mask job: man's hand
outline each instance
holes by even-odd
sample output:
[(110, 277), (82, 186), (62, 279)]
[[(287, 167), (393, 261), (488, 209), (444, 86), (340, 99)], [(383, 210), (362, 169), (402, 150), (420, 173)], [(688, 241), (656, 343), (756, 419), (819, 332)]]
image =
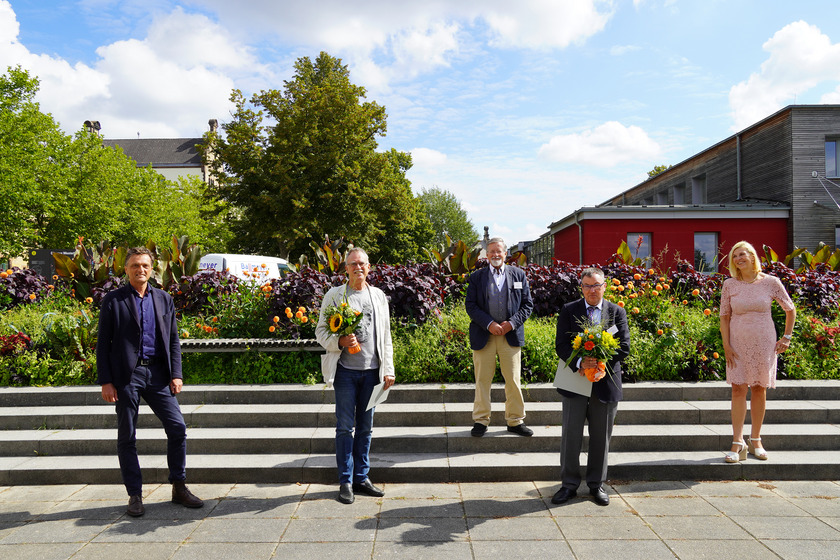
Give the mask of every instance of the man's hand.
[(503, 326), (498, 323), (494, 321), (495, 322), (492, 322), (488, 328), (488, 331), (492, 334), (498, 336), (503, 335), (504, 333)]
[(101, 386), (101, 391), (103, 400), (112, 403), (117, 402), (118, 398), (118, 394), (115, 386), (111, 383), (107, 383)]
[(502, 333), (500, 334), (504, 335), (513, 330), (513, 328), (512, 324), (508, 321), (505, 321), (501, 323)]
[(183, 380), (180, 378), (173, 378), (169, 384), (172, 395), (176, 395), (180, 393), (182, 389), (183, 385)]
[(393, 386), (395, 382), (395, 377), (393, 376), (385, 376), (384, 379), (384, 389), (386, 390)]

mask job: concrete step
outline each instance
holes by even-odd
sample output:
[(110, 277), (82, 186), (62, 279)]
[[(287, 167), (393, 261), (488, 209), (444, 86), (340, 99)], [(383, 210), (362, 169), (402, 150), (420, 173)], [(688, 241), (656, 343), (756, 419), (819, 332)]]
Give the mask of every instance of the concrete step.
[[(334, 404), (334, 392), (323, 384), (310, 385), (187, 385), (178, 400), (184, 405), (217, 404)], [(47, 406), (78, 406), (103, 404), (99, 386), (81, 386), (77, 387), (0, 387), (0, 407)], [(665, 382), (642, 382), (624, 384), (624, 401), (709, 401), (730, 399), (730, 387), (724, 382), (683, 383)], [(472, 403), (474, 395), (474, 386), (470, 384), (397, 384), (389, 396), (389, 403)], [(840, 380), (779, 380), (776, 388), (768, 393), (770, 400), (840, 400)], [(534, 383), (522, 388), (527, 402), (559, 402), (560, 397), (550, 384)], [(504, 402), (503, 385), (493, 385), (492, 402)]]
[[(615, 452), (610, 454), (609, 480), (725, 480), (748, 479), (757, 480), (840, 480), (840, 451), (772, 451), (769, 461), (760, 461), (751, 457), (741, 463), (725, 464), (723, 451), (665, 452)], [(537, 453), (372, 453), (371, 478), (377, 482), (421, 482), (548, 480), (559, 480), (559, 452)], [(188, 461), (188, 480), (193, 483), (273, 483), (290, 482), (335, 483), (335, 460), (332, 454), (265, 454), (248, 455), (190, 454)], [(46, 484), (120, 484), (120, 477), (116, 456), (13, 457), (0, 458), (0, 485)], [(165, 483), (168, 473), (165, 455), (141, 455), (140, 461), (146, 483)]]
[[(483, 438), (472, 438), (468, 427), (374, 427), (372, 448), (382, 453), (399, 453), (409, 449), (416, 453), (537, 453), (560, 448), (561, 426), (554, 425), (534, 426), (534, 437), (525, 438), (510, 434), (504, 426), (491, 426)], [(204, 454), (247, 455), (257, 453), (333, 453), (335, 432), (333, 427), (286, 427), (282, 428), (189, 428), (188, 433), (189, 454)], [(730, 425), (693, 425), (678, 424), (670, 426), (650, 425), (615, 425), (610, 451), (696, 451), (728, 449), (732, 438)], [(71, 430), (14, 430), (0, 432), (0, 457), (106, 455), (115, 451), (116, 428)], [(764, 445), (773, 450), (840, 450), (840, 426), (825, 424), (767, 424), (763, 431)], [(166, 450), (166, 437), (162, 428), (138, 429), (137, 447), (140, 454), (164, 454)]]
[[(201, 428), (248, 427), (333, 427), (335, 422), (333, 404), (185, 404), (180, 407), (188, 426)], [(103, 402), (97, 405), (0, 407), (0, 430), (17, 430), (104, 429), (117, 427), (113, 406)], [(622, 401), (615, 423), (623, 425), (650, 424), (724, 424), (730, 421), (730, 401)], [(413, 427), (434, 426), (464, 427), (473, 425), (471, 403), (398, 403), (386, 402), (377, 407), (375, 425), (379, 427), (409, 426)], [(768, 404), (765, 423), (808, 424), (840, 424), (840, 401), (810, 400), (774, 400)], [(531, 402), (526, 405), (526, 424), (531, 425), (558, 425), (561, 421), (561, 402)], [(137, 427), (157, 427), (158, 422), (148, 405), (141, 405)], [(492, 404), (491, 424), (504, 426), (504, 404), (497, 402)]]
[[(727, 466), (721, 459), (730, 445), (730, 387), (724, 383), (644, 383), (627, 385), (611, 443), (610, 472), (611, 479), (840, 479), (840, 381), (783, 381), (770, 393), (763, 435), (772, 459)], [(377, 407), (372, 452), (375, 479), (385, 482), (418, 481), (473, 481), (555, 479), (559, 476), (561, 404), (555, 389), (545, 383), (525, 388), (527, 424), (535, 430), (534, 438), (521, 438), (505, 431), (503, 387), (494, 385), (491, 427), (483, 438), (470, 437), (473, 385), (460, 384), (446, 386), (398, 385), (387, 402)], [(323, 386), (274, 386), (189, 386), (179, 399), (188, 425), (188, 471), (192, 482), (335, 482), (333, 391)], [(112, 405), (102, 402), (99, 387), (0, 389), (0, 484), (99, 483), (120, 482), (116, 454), (116, 419)], [(147, 481), (166, 481), (165, 434), (149, 408), (144, 405), (140, 409), (138, 446)]]

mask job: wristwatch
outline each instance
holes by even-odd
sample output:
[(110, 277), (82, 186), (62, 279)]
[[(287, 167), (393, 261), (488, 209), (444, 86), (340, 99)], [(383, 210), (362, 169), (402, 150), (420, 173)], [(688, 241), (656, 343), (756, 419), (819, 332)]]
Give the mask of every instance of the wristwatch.
[(787, 339), (789, 342), (792, 338), (792, 334), (786, 334), (782, 336), (782, 338)]

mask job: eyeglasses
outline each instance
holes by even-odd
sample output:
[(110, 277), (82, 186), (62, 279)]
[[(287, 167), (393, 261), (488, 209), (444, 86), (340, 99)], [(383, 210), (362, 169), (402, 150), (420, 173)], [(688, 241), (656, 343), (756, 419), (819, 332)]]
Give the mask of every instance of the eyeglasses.
[(595, 290), (605, 285), (607, 283), (599, 283), (597, 284), (581, 284), (581, 288), (584, 290)]
[(352, 262), (347, 264), (348, 267), (364, 267), (369, 265), (369, 263), (365, 262)]

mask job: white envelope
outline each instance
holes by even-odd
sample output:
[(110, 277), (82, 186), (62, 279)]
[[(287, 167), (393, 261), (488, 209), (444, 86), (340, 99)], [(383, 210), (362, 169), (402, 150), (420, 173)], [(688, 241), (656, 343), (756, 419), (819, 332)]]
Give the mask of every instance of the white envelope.
[(593, 383), (588, 380), (585, 376), (581, 376), (579, 372), (567, 367), (565, 362), (561, 359), (559, 361), (553, 385), (554, 387), (585, 396), (590, 397)]
[(369, 410), (380, 404), (386, 400), (390, 390), (390, 386), (386, 391), (384, 382), (375, 386), (373, 390), (367, 406), (366, 410)]

